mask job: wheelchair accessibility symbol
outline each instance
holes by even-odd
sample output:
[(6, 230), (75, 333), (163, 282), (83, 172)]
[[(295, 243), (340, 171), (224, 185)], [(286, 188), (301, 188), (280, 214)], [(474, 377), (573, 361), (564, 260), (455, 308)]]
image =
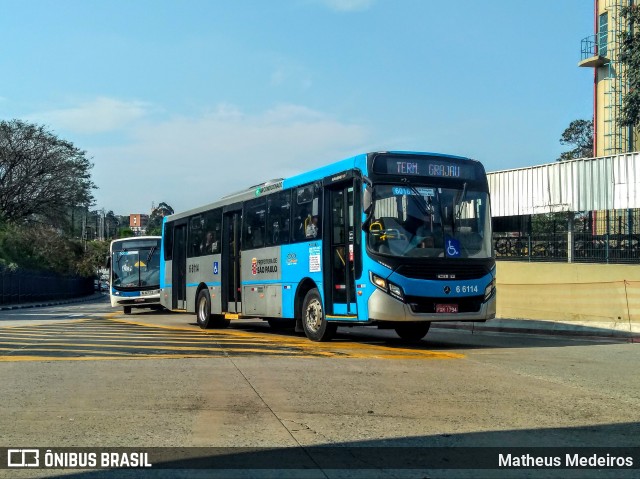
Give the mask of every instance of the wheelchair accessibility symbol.
[(217, 261), (213, 263), (213, 274), (216, 275), (218, 274), (219, 270), (218, 262)]
[(449, 257), (459, 257), (461, 253), (460, 252), (461, 248), (460, 247), (460, 243), (458, 240), (451, 238), (447, 238), (446, 241), (446, 255)]

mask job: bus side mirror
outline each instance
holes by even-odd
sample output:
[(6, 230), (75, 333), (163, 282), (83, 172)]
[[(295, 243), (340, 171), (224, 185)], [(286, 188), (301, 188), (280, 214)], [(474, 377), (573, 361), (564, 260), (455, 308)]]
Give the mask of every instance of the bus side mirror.
[(106, 269), (110, 269), (111, 262), (111, 258), (110, 256), (106, 256), (105, 261), (105, 267)]
[(370, 186), (366, 184), (363, 194), (363, 210), (364, 214), (368, 216), (370, 214), (372, 207), (373, 204), (372, 199), (372, 191)]
[(366, 183), (363, 195), (363, 199), (362, 203), (363, 207), (363, 212), (365, 215), (365, 219), (362, 224), (363, 231), (367, 231), (368, 226), (367, 226), (371, 218), (373, 212), (372, 189), (370, 185)]

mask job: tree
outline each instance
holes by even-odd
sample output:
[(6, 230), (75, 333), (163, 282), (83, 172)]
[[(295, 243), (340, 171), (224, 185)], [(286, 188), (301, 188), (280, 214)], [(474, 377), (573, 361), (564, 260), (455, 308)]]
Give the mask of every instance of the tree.
[(574, 120), (563, 133), (559, 142), (564, 145), (574, 145), (575, 147), (571, 150), (561, 154), (557, 161), (562, 161), (593, 156), (593, 120)]
[(0, 217), (6, 221), (15, 223), (36, 217), (46, 218), (50, 224), (59, 226), (69, 220), (68, 216), (69, 208), (80, 206), (88, 207), (93, 201), (92, 190), (97, 186), (91, 181), (90, 170), (93, 166), (86, 156), (86, 152), (75, 147), (72, 143), (59, 138), (42, 126), (27, 123), (20, 120), (0, 121)]
[(174, 214), (173, 208), (166, 203), (160, 202), (158, 206), (152, 210), (147, 226), (147, 235), (161, 235), (162, 220), (164, 217), (169, 215)]
[(78, 274), (88, 277), (89, 276), (95, 276), (99, 269), (104, 268), (109, 254), (110, 241), (91, 241), (86, 243), (84, 255), (77, 261), (75, 269)]
[(619, 121), (622, 126), (631, 126), (636, 128), (640, 127), (640, 5), (636, 4), (632, 4), (623, 8), (620, 14), (627, 20), (629, 27), (629, 31), (623, 32), (622, 39), (622, 44), (620, 52), (620, 60), (626, 67), (629, 88), (627, 93), (623, 97), (620, 120)]
[(135, 236), (135, 233), (128, 227), (122, 227), (118, 232), (118, 238), (126, 238)]
[(78, 274), (91, 275), (92, 273), (78, 268), (84, 253), (80, 242), (71, 241), (61, 235), (59, 231), (47, 225), (33, 223), (28, 225), (7, 224), (0, 228), (0, 266), (14, 265), (17, 267), (38, 270), (54, 271), (61, 274)]
[(115, 237), (117, 233), (118, 227), (120, 225), (120, 221), (117, 217), (112, 210), (111, 210), (106, 213), (105, 218), (105, 236), (110, 239)]
[(174, 214), (174, 209), (166, 203), (164, 202), (160, 202), (158, 206), (152, 211), (152, 215), (155, 213), (160, 216), (163, 217)]

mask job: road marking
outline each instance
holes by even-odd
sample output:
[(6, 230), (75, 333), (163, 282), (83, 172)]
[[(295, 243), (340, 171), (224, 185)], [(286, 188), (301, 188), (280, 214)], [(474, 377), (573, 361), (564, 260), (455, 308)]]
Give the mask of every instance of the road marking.
[(149, 324), (118, 319), (109, 315), (100, 319), (83, 319), (60, 323), (0, 328), (0, 362), (23, 361), (92, 360), (123, 359), (157, 359), (235, 357), (263, 355), (285, 357), (368, 359), (464, 359), (463, 354), (429, 350), (425, 348), (364, 343), (341, 340), (325, 343), (312, 342), (305, 338), (277, 334), (230, 329), (218, 330), (198, 330)]

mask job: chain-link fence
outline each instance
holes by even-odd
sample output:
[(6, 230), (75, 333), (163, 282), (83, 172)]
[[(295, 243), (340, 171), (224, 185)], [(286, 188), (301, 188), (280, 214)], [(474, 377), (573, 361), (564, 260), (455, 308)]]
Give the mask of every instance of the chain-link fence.
[(573, 214), (569, 213), (561, 213), (498, 218), (494, 218), (494, 246), (497, 259), (503, 260), (534, 261), (568, 261), (570, 254), (572, 262), (597, 263), (640, 263), (640, 209), (625, 209), (625, 210), (593, 211)]
[(54, 273), (24, 270), (13, 270), (5, 269), (0, 271), (0, 305), (34, 302), (48, 300), (72, 298), (91, 294), (94, 289), (93, 278), (60, 276)]

